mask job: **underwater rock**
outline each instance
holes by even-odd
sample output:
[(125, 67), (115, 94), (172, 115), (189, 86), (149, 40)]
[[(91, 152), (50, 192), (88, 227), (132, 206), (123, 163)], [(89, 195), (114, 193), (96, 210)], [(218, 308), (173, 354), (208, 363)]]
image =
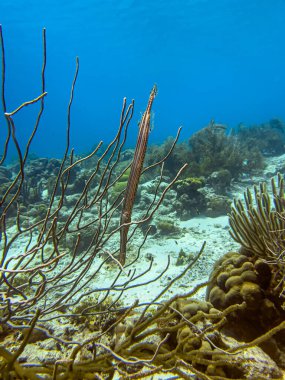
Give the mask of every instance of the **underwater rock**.
[(203, 178), (196, 178), (188, 177), (188, 178), (178, 181), (177, 182), (176, 190), (177, 194), (175, 202), (175, 209), (177, 214), (181, 220), (186, 220), (190, 218), (198, 215), (204, 212), (206, 205), (205, 198), (203, 194), (200, 190), (202, 189), (205, 183)]
[[(143, 216), (153, 201), (153, 194), (157, 191), (158, 179), (154, 179), (145, 183), (140, 186), (140, 195), (139, 202), (137, 202), (136, 209), (141, 211)], [(177, 194), (175, 190), (169, 189), (165, 195), (162, 203), (158, 209), (156, 215), (164, 216), (168, 217), (176, 212), (177, 200)], [(162, 182), (159, 190), (157, 196), (161, 196), (162, 191), (168, 186), (168, 182)]]
[[(227, 364), (224, 369), (225, 374), (231, 378), (234, 378), (230, 375), (238, 376), (241, 378), (249, 380), (256, 380), (281, 379), (282, 375), (282, 372), (277, 365), (260, 347), (254, 346), (238, 351), (234, 355), (222, 354), (215, 356), (215, 360), (225, 360)], [(223, 342), (226, 349), (234, 348), (242, 343), (233, 338), (221, 333), (221, 339)], [(212, 375), (216, 375), (217, 367), (213, 365), (213, 372), (211, 367), (210, 370), (208, 365), (207, 374)]]
[(205, 179), (202, 177), (187, 177), (187, 178), (175, 181), (174, 188), (177, 192), (178, 196), (182, 195), (183, 194), (195, 195), (198, 189), (199, 189), (205, 186)]
[(59, 350), (52, 350), (48, 348), (39, 349), (39, 346), (35, 344), (29, 344), (29, 345), (25, 347), (25, 351), (21, 354), (19, 358), (19, 362), (24, 362), (41, 363), (41, 365), (48, 365), (48, 364), (52, 365), (58, 360), (62, 359), (62, 352)]
[(175, 265), (177, 266), (181, 266), (184, 265), (189, 264), (190, 261), (193, 260), (194, 256), (192, 254), (188, 254), (182, 249), (180, 249)]
[(69, 194), (73, 196), (76, 194), (82, 193), (83, 190), (86, 184), (86, 175), (84, 174), (85, 173), (81, 171), (77, 173), (76, 177), (74, 177), (72, 184), (68, 187), (68, 191), (67, 194)]
[(124, 192), (124, 191), (127, 187), (129, 177), (131, 168), (128, 168), (120, 178), (119, 178), (111, 189), (110, 200), (110, 202), (114, 202), (116, 198), (117, 198), (121, 195), (120, 199), (122, 199)]
[(0, 169), (0, 185), (7, 183), (9, 183), (12, 177), (12, 173), (7, 167), (1, 166)]
[(210, 174), (207, 179), (207, 184), (211, 186), (214, 189), (215, 193), (219, 194), (224, 195), (229, 188), (231, 183), (231, 179), (232, 179), (230, 171), (226, 169), (221, 169), (223, 170), (216, 171)]
[(156, 223), (156, 226), (160, 235), (166, 236), (175, 235), (179, 235), (181, 231), (181, 230), (175, 223), (172, 219), (165, 218), (163, 219), (158, 219)]
[(285, 171), (285, 154), (283, 154), (283, 155), (275, 157), (268, 157), (266, 160), (267, 165), (266, 166), (264, 170), (263, 176), (269, 178), (270, 178), (278, 174), (279, 173), (284, 173)]
[[(81, 232), (80, 240), (77, 249), (77, 254), (79, 254), (83, 252), (88, 248), (94, 236), (94, 232), (92, 228), (93, 227), (88, 227)], [(76, 235), (72, 234), (66, 234), (65, 238), (66, 239), (61, 242), (63, 243), (62, 248), (64, 248), (69, 250), (71, 249), (69, 248), (74, 246), (78, 238)]]
[(228, 197), (224, 195), (220, 195), (215, 193), (215, 192), (212, 188), (208, 187), (204, 187), (198, 190), (204, 197), (204, 201), (206, 205), (204, 212), (205, 215), (211, 217), (215, 217), (223, 215), (226, 215), (231, 209), (232, 200)]

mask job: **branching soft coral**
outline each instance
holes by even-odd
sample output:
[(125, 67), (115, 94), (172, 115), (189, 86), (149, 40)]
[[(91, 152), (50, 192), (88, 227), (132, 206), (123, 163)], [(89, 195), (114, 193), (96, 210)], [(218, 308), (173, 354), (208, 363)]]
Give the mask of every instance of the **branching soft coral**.
[(285, 239), (285, 205), (284, 178), (278, 173), (278, 183), (272, 178), (271, 185), (272, 194), (271, 196), (264, 182), (258, 186), (254, 186), (254, 196), (248, 188), (244, 195), (245, 206), (241, 200), (236, 200), (230, 214), (231, 235), (248, 253), (256, 258), (259, 258), (271, 264), (276, 274), (274, 287), (278, 288), (281, 294), (284, 295), (284, 265)]

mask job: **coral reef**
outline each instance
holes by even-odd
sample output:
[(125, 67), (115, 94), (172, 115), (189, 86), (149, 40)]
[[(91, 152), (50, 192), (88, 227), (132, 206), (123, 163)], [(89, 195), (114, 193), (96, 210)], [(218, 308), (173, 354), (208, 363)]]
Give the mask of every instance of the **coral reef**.
[(238, 137), (243, 143), (243, 145), (247, 148), (255, 146), (255, 149), (262, 153), (264, 155), (282, 155), (285, 151), (285, 138), (284, 131), (285, 133), (284, 123), (279, 119), (272, 119), (268, 122), (260, 125), (246, 126), (242, 124), (238, 126), (236, 133)]
[(169, 237), (173, 235), (175, 235), (179, 236), (180, 231), (179, 227), (176, 226), (174, 221), (171, 219), (164, 218), (157, 221), (156, 226), (158, 230), (158, 233), (167, 237)]
[(245, 206), (240, 200), (236, 200), (230, 214), (231, 235), (244, 249), (250, 255), (256, 258), (260, 258), (271, 263), (274, 272), (275, 283), (272, 287), (283, 297), (284, 283), (284, 261), (283, 257), (284, 251), (285, 216), (284, 187), (284, 179), (279, 173), (277, 185), (273, 177), (271, 181), (273, 204), (265, 183), (261, 183), (258, 187), (254, 186), (254, 197), (248, 188), (244, 196)]
[[(256, 144), (248, 144), (244, 137), (237, 132), (232, 131), (227, 134), (227, 127), (223, 125), (211, 121), (211, 123), (191, 136), (188, 145), (185, 142), (176, 144), (171, 155), (165, 162), (166, 174), (171, 175), (184, 162), (188, 163), (188, 167), (184, 172), (182, 178), (174, 185), (177, 192), (177, 212), (181, 219), (186, 219), (195, 215), (200, 214), (210, 216), (217, 216), (229, 211), (230, 200), (228, 196), (232, 181), (242, 176), (251, 174), (256, 171), (261, 170), (264, 166), (263, 156), (261, 151)], [(165, 150), (172, 147), (173, 141), (170, 137), (166, 142), (159, 146), (157, 145), (151, 146), (145, 160), (150, 164), (156, 160), (154, 159), (165, 157)]]
[(269, 264), (260, 259), (258, 259), (239, 253), (232, 252), (225, 255), (221, 260), (216, 263), (210, 278), (210, 283), (207, 290), (207, 300), (213, 304), (213, 306), (219, 310), (226, 310), (230, 305), (245, 304), (243, 309), (235, 311), (228, 319), (228, 324), (223, 331), (229, 336), (238, 340), (248, 342), (268, 334), (267, 339), (260, 346), (277, 364), (280, 368), (285, 368), (285, 354), (284, 350), (285, 344), (285, 331), (281, 330), (278, 334), (271, 336), (270, 334), (273, 328), (282, 324), (285, 318), (285, 314), (281, 301), (273, 287), (273, 271)]
[(206, 207), (205, 197), (203, 195), (200, 191), (205, 185), (205, 179), (202, 177), (187, 177), (177, 181), (174, 185), (174, 189), (176, 190), (177, 194), (177, 213), (181, 219), (186, 219), (190, 217), (199, 213), (203, 213)]
[(214, 217), (227, 214), (230, 210), (231, 208), (232, 200), (226, 195), (221, 195), (216, 193), (213, 189), (213, 188), (207, 186), (203, 188), (201, 188), (199, 192), (203, 195), (204, 199), (205, 207), (203, 211), (204, 215), (212, 217)]
[[(170, 369), (173, 374), (177, 374), (184, 378), (189, 378), (183, 369), (192, 372), (202, 379), (216, 379), (216, 376), (227, 379), (253, 379), (257, 380), (266, 379), (280, 379), (282, 375), (280, 370), (274, 361), (260, 348), (248, 344), (243, 350), (240, 341), (223, 332), (226, 328), (225, 319), (231, 318), (231, 314), (242, 308), (238, 306), (232, 307), (221, 313), (208, 302), (194, 300), (190, 297), (176, 297), (155, 310), (148, 313), (147, 319), (142, 319), (140, 315), (134, 314), (126, 319), (116, 327), (115, 332), (114, 350), (127, 357), (135, 356), (141, 360), (150, 361), (158, 368)], [(125, 366), (125, 376), (131, 375)]]
[[(168, 161), (172, 165), (167, 174), (171, 174), (176, 161), (171, 162), (177, 139), (168, 142), (168, 150), (163, 152), (158, 161), (143, 169), (145, 177), (155, 168), (159, 174), (142, 193), (141, 217), (134, 221), (120, 219), (122, 211), (131, 209), (122, 207), (121, 198), (129, 194), (133, 203), (135, 192), (124, 192), (127, 177), (127, 187), (132, 184), (125, 165), (120, 165), (127, 129), (132, 117), (134, 102), (127, 107), (124, 99), (119, 128), (114, 139), (104, 148), (100, 142), (88, 156), (78, 157), (69, 148), (70, 123), (67, 127), (67, 146), (62, 162), (36, 158), (28, 164), (29, 149), (44, 108), (46, 43), (43, 30), (44, 45), (41, 95), (21, 105), (12, 112), (7, 112), (4, 87), (5, 77), (5, 53), (1, 25), (0, 36), (2, 59), (2, 98), (7, 127), (7, 136), (1, 161), (0, 176), (4, 191), (1, 201), (0, 225), (1, 229), (0, 326), (0, 375), (4, 380), (15, 379), (143, 379), (155, 375), (186, 379), (242, 379), (253, 380), (282, 379), (285, 346), (283, 246), (284, 216), (284, 179), (279, 175), (278, 187), (272, 180), (272, 189), (275, 209), (271, 208), (270, 198), (264, 185), (255, 190), (256, 207), (249, 189), (245, 197), (246, 206), (236, 200), (230, 216), (232, 236), (243, 246), (241, 252), (231, 252), (217, 263), (209, 281), (193, 287), (187, 275), (194, 267), (205, 249), (205, 241), (198, 254), (194, 256), (180, 250), (176, 264), (185, 265), (180, 274), (165, 278), (164, 288), (148, 302), (137, 300), (131, 305), (122, 304), (121, 297), (126, 291), (152, 285), (165, 274), (170, 264), (170, 258), (165, 255), (165, 268), (159, 263), (159, 270), (154, 278), (144, 279), (154, 265), (152, 255), (145, 258), (150, 261), (142, 271), (137, 264), (141, 250), (150, 232), (152, 219), (156, 222), (158, 233), (166, 236), (178, 232), (172, 218), (154, 218), (159, 208), (164, 216), (169, 210), (163, 210), (162, 201), (166, 200), (175, 210), (174, 200), (177, 195), (203, 196), (207, 200), (205, 183), (209, 180), (218, 193), (207, 209), (215, 211), (214, 202), (227, 202), (224, 194), (231, 179), (240, 173), (241, 156), (236, 139), (225, 134), (225, 129), (213, 123), (192, 137), (190, 154), (184, 144), (180, 153), (190, 155), (197, 172), (201, 170), (207, 177), (205, 181), (195, 173), (177, 182), (181, 168), (166, 183), (163, 170)], [(24, 107), (40, 103), (36, 125), (27, 144), (22, 151), (16, 137), (14, 115)], [(19, 163), (12, 169), (4, 167), (9, 143), (16, 145)], [(127, 223), (131, 233), (125, 234), (124, 247), (128, 246), (125, 266), (117, 260), (120, 255), (120, 231)], [(185, 294), (169, 295), (175, 282), (184, 282), (188, 288)], [(139, 245), (130, 253), (134, 237), (141, 228), (145, 230)], [(68, 122), (79, 67), (77, 63), (68, 110)], [(207, 301), (193, 299), (208, 284)], [(101, 283), (103, 270), (109, 282)], [(215, 165), (221, 165), (218, 173)]]
[(110, 195), (110, 201), (112, 202), (117, 199), (119, 200), (121, 194), (122, 196), (125, 189), (126, 189), (129, 176), (130, 172), (130, 168), (128, 168), (118, 179), (112, 188), (112, 192)]
[(267, 337), (259, 346), (282, 368), (285, 368), (285, 332), (283, 327), (278, 334), (273, 334), (275, 328), (284, 324), (285, 313), (284, 308), (284, 262), (283, 258), (284, 246), (284, 178), (278, 174), (278, 186), (273, 178), (271, 182), (274, 206), (273, 208), (270, 200), (271, 198), (264, 183), (254, 189), (254, 199), (249, 189), (244, 195), (245, 207), (240, 201), (236, 201), (230, 216), (231, 229), (230, 233), (241, 245), (241, 253), (229, 253), (216, 263), (210, 278), (210, 282), (207, 291), (207, 300), (220, 310), (225, 310), (232, 305), (244, 303), (245, 307), (241, 310), (238, 310), (230, 316), (226, 331), (230, 336), (247, 342), (260, 337)]
[[(177, 138), (171, 137), (165, 140), (162, 144), (158, 145), (150, 145), (148, 150), (146, 154), (146, 164), (150, 166), (159, 160), (162, 160), (168, 153), (172, 148), (172, 154), (167, 157), (167, 160), (165, 160), (165, 175), (169, 176), (173, 176), (185, 162), (187, 163), (189, 162), (188, 158), (189, 154), (189, 148), (185, 142), (176, 143)], [(184, 171), (184, 176), (191, 175), (191, 171), (189, 168)], [(149, 180), (150, 178), (145, 177)]]
[(231, 174), (229, 170), (227, 169), (220, 169), (222, 170), (215, 171), (211, 173), (207, 179), (207, 183), (212, 187), (217, 194), (225, 195), (227, 191), (230, 187), (231, 181)]
[(227, 129), (224, 125), (217, 124), (213, 120), (209, 125), (192, 135), (189, 141), (190, 149), (190, 156), (189, 156), (193, 173), (200, 175), (208, 176), (216, 171), (227, 170), (231, 178), (236, 178), (244, 172), (263, 167), (262, 163), (263, 163), (261, 153), (252, 146), (250, 147), (245, 147), (236, 135), (226, 133)]

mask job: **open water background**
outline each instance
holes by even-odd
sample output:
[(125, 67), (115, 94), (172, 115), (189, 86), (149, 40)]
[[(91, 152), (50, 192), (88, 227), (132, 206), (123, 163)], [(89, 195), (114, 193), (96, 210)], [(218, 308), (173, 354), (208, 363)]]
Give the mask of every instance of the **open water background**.
[[(152, 0), (80, 0), (76, 1), (56, 0), (0, 0), (0, 21), (2, 25), (5, 41), (7, 73), (6, 80), (6, 95), (8, 112), (22, 103), (39, 95), (42, 48), (42, 27), (47, 28), (47, 58), (46, 85), (48, 93), (45, 113), (36, 139), (31, 150), (41, 156), (61, 156), (64, 148), (66, 117), (66, 111), (75, 64), (75, 56), (80, 57), (80, 69), (72, 113), (72, 144), (78, 153), (87, 152), (101, 139), (107, 142), (112, 138), (118, 125), (123, 96), (136, 101), (136, 109), (130, 133), (129, 146), (135, 143), (138, 122), (146, 104), (149, 93), (154, 83), (158, 85), (159, 92), (154, 105), (154, 128), (151, 134), (151, 142), (162, 142), (168, 135), (175, 135), (178, 126), (183, 125), (182, 139), (188, 139), (192, 133), (206, 125), (213, 118), (220, 123), (226, 123), (231, 129), (239, 123), (252, 124), (265, 122), (274, 117), (285, 118), (285, 0)], [(24, 144), (28, 136), (38, 106), (34, 106), (24, 110), (15, 120), (19, 139)], [(1, 118), (1, 140), (5, 135), (5, 123)]]

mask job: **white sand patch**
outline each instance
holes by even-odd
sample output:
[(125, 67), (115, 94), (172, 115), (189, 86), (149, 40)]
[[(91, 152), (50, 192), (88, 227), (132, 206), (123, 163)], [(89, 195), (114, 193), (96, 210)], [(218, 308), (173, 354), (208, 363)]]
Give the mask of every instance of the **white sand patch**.
[[(137, 273), (142, 273), (148, 266), (151, 261), (147, 258), (151, 255), (154, 259), (152, 269), (136, 281), (136, 283), (145, 283), (145, 285), (126, 290), (122, 298), (125, 303), (131, 304), (137, 299), (142, 303), (152, 301), (175, 277), (179, 275), (196, 256), (199, 252), (202, 246), (204, 241), (206, 241), (206, 246), (203, 253), (199, 259), (185, 275), (184, 277), (175, 282), (163, 298), (168, 298), (174, 295), (188, 292), (197, 285), (208, 280), (214, 264), (221, 256), (230, 251), (239, 249), (239, 245), (233, 241), (228, 232), (228, 216), (221, 216), (216, 218), (204, 217), (199, 217), (186, 221), (175, 220), (176, 224), (181, 228), (181, 233), (178, 237), (172, 238), (163, 237), (155, 235), (148, 238), (141, 252), (141, 256), (134, 266), (136, 267)], [(189, 260), (183, 265), (176, 265), (181, 249), (189, 256)], [(99, 281), (101, 286), (108, 278), (109, 282), (113, 276), (112, 272), (99, 274), (103, 282)], [(167, 271), (155, 282), (151, 282), (155, 277), (159, 276), (166, 266), (168, 261), (168, 256), (170, 256), (170, 265)], [(198, 293), (199, 298), (204, 298), (205, 292), (205, 288)]]

